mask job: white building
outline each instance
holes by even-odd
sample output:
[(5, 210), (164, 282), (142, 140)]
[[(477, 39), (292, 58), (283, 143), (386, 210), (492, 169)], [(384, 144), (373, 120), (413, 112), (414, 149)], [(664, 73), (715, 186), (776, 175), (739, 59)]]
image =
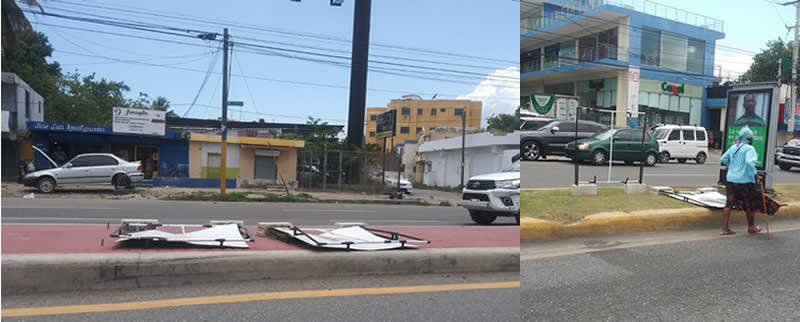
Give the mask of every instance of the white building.
[[(473, 176), (501, 171), (510, 166), (512, 157), (519, 153), (520, 132), (516, 132), (500, 136), (495, 136), (488, 132), (466, 135), (465, 150), (465, 159), (464, 182)], [(420, 144), (419, 151), (425, 161), (423, 184), (434, 186), (456, 186), (460, 185), (462, 136), (428, 142)]]

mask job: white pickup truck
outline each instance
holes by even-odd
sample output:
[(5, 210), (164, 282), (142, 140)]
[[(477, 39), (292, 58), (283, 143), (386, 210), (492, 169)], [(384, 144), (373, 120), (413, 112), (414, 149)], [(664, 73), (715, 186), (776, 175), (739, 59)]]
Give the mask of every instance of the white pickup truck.
[(488, 225), (495, 221), (498, 216), (516, 217), (517, 225), (520, 221), (520, 161), (516, 159), (511, 166), (501, 172), (482, 175), (469, 178), (467, 183), (462, 192), (462, 200), (459, 204), (468, 210), (471, 218), (475, 222), (482, 225)]

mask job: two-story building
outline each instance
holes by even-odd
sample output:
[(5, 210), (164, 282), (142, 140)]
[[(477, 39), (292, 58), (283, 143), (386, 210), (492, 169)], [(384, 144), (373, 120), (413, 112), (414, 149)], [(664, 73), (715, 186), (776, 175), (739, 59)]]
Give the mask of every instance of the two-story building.
[(13, 73), (2, 72), (2, 115), (0, 119), (2, 123), (2, 180), (16, 180), (20, 173), (19, 169), (20, 161), (27, 163), (33, 160), (33, 154), (32, 143), (27, 126), (27, 121), (44, 121), (44, 99), (23, 80)]
[[(708, 127), (711, 122), (708, 110), (703, 107), (707, 87), (721, 80), (713, 75), (716, 41), (724, 38), (723, 21), (647, 0), (635, 1), (613, 0), (529, 0), (521, 3), (520, 61), (521, 65), (521, 95), (566, 95), (579, 97), (579, 106), (615, 111), (614, 126), (637, 124), (637, 112), (647, 112), (648, 124), (690, 124)], [(595, 120), (608, 124), (612, 113), (595, 113)]]

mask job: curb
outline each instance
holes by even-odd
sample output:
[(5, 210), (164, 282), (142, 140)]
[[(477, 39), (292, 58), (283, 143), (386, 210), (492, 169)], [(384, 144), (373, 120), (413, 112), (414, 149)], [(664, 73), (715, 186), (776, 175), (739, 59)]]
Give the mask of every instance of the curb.
[[(681, 208), (679, 209), (658, 209), (627, 212), (609, 212), (596, 214), (585, 217), (582, 222), (566, 225), (551, 221), (522, 217), (520, 228), (520, 240), (525, 241), (545, 241), (572, 237), (598, 235), (616, 233), (663, 231), (667, 230), (700, 227), (706, 228), (719, 226), (722, 210), (712, 210), (705, 208)], [(800, 202), (794, 202), (780, 209), (773, 220), (780, 220), (788, 218), (800, 218)], [(733, 211), (730, 224), (736, 225), (745, 223), (744, 213), (740, 211)], [(760, 221), (764, 220), (765, 214), (756, 214)]]
[(214, 282), (283, 279), (329, 278), (347, 276), (440, 273), (519, 272), (520, 259), (518, 246), (492, 248), (422, 249), (372, 252), (344, 252), (302, 250), (292, 251), (248, 251), (231, 253), (217, 252), (136, 253), (114, 254), (42, 254), (2, 255), (2, 295), (10, 295), (80, 290), (125, 289), (159, 286), (173, 286)]

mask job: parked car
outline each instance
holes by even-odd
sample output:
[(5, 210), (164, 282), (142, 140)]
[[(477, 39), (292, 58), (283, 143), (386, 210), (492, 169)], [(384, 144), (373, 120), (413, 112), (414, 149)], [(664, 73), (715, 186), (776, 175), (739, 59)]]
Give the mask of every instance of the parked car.
[[(575, 125), (575, 121), (554, 120), (533, 131), (521, 131), (521, 150), (522, 158), (526, 160), (535, 160), (548, 155), (564, 155), (566, 145), (570, 142), (576, 140)], [(587, 121), (579, 121), (577, 137), (579, 139), (587, 138), (598, 132), (606, 129), (606, 126), (595, 122)]]
[[(403, 177), (401, 177), (400, 180), (400, 191), (406, 194), (411, 194), (413, 189), (413, 187), (412, 183)], [(397, 177), (395, 176), (391, 176), (393, 177), (386, 176), (385, 181), (386, 186), (396, 189), (397, 187)]]
[[(611, 158), (614, 161), (623, 161), (627, 164), (632, 164), (638, 161), (642, 161), (648, 166), (656, 165), (658, 153), (658, 144), (653, 135), (646, 133), (644, 144), (644, 161), (642, 157), (642, 129), (635, 129), (625, 128), (623, 129), (611, 129), (600, 132), (588, 138), (569, 143), (566, 148), (567, 156), (573, 159), (577, 158), (580, 161), (590, 161), (596, 165), (601, 165), (607, 163)], [(611, 147), (612, 137), (613, 139), (613, 153)]]
[(142, 166), (140, 161), (130, 162), (119, 158), (113, 154), (99, 153), (81, 154), (59, 167), (56, 163), (40, 150), (35, 149), (41, 153), (53, 164), (54, 168), (32, 172), (23, 178), (23, 185), (31, 187), (36, 187), (40, 192), (47, 193), (53, 192), (58, 186), (79, 185), (113, 185), (116, 189), (133, 188), (134, 184), (143, 180)]
[(483, 225), (488, 225), (495, 221), (498, 216), (514, 216), (519, 225), (520, 219), (520, 161), (518, 159), (508, 168), (501, 172), (470, 177), (462, 191), (462, 201), (458, 204), (467, 209), (472, 220), (477, 223)]
[(693, 159), (698, 164), (702, 164), (706, 162), (708, 154), (709, 139), (706, 129), (702, 127), (696, 126), (665, 125), (659, 127), (654, 131), (654, 135), (659, 144), (659, 161), (665, 163), (672, 159), (676, 159), (680, 163), (684, 163), (689, 159)]
[(533, 131), (537, 130), (546, 124), (554, 121), (555, 119), (551, 118), (535, 117), (521, 117), (520, 120), (521, 120), (520, 129), (522, 131)]
[(780, 152), (776, 153), (777, 163), (780, 169), (787, 171), (791, 170), (792, 167), (800, 167), (800, 139), (791, 139), (784, 144)]

